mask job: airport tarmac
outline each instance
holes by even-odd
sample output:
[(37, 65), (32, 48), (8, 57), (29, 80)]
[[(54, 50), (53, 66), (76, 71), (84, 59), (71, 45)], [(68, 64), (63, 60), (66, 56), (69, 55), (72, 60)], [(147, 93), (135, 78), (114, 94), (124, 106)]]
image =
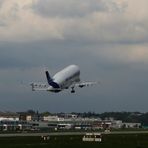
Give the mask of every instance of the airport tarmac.
[[(51, 136), (59, 136), (64, 135), (62, 136), (67, 135), (84, 135), (87, 133), (85, 132), (54, 132), (50, 133), (11, 133), (3, 134), (5, 133), (0, 134), (0, 137), (22, 137), (29, 136), (27, 137), (34, 136), (48, 136), (46, 135)], [(115, 131), (113, 132), (99, 132), (102, 134), (148, 134), (148, 131)]]
[(64, 135), (62, 136), (67, 135), (83, 135), (86, 133), (82, 132), (53, 132), (51, 133), (16, 133), (4, 134), (0, 134), (0, 137), (11, 137), (26, 136), (47, 136), (45, 135), (54, 136), (59, 136)]

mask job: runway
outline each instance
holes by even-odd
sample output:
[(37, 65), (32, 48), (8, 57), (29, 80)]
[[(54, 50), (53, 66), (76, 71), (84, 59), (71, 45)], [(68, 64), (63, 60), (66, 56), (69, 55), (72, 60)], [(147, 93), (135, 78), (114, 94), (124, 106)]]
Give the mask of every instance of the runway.
[(51, 133), (16, 133), (4, 134), (0, 134), (0, 137), (19, 137), (23, 136), (21, 137), (28, 136), (28, 137), (31, 136), (48, 136), (46, 135), (53, 136), (59, 136), (64, 135), (62, 136), (67, 135), (83, 135), (86, 133), (82, 132), (53, 132)]
[[(60, 136), (62, 135), (64, 136), (68, 135), (66, 136), (71, 135), (84, 135), (87, 133), (85, 132), (53, 132), (51, 133), (13, 133), (7, 134), (9, 133), (5, 134), (0, 134), (0, 137), (26, 137), (24, 136), (28, 137), (41, 136), (48, 136), (46, 135), (51, 136)], [(113, 131), (115, 132), (100, 132), (98, 133), (105, 134), (148, 134), (148, 131), (115, 131), (117, 132)]]
[(148, 131), (114, 131), (112, 132), (102, 132), (102, 134), (148, 134)]

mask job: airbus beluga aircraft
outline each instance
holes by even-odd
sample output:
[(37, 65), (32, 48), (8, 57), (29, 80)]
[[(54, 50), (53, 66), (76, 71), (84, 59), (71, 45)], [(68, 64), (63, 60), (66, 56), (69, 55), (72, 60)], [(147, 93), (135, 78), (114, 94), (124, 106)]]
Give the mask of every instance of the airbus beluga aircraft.
[(81, 88), (85, 86), (89, 86), (99, 83), (97, 82), (81, 82), (80, 79), (80, 70), (78, 66), (76, 65), (71, 65), (67, 67), (57, 73), (52, 77), (50, 76), (48, 71), (45, 71), (46, 76), (48, 84), (34, 83), (31, 84), (32, 88), (32, 91), (37, 91), (35, 90), (41, 91), (43, 90), (57, 93), (58, 92), (62, 91), (62, 90), (71, 88), (71, 93), (75, 93), (75, 87), (79, 87)]

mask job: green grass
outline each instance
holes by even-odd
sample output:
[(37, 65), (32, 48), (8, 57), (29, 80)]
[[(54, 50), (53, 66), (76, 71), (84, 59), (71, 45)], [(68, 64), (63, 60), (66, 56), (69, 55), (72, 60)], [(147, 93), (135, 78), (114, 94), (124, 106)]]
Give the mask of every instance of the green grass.
[(103, 140), (101, 143), (93, 142), (82, 142), (82, 136), (51, 136), (50, 139), (51, 140), (45, 141), (40, 137), (1, 137), (0, 140), (0, 148), (70, 148), (68, 147), (73, 148), (148, 148), (148, 134), (122, 134), (120, 135), (103, 135)]

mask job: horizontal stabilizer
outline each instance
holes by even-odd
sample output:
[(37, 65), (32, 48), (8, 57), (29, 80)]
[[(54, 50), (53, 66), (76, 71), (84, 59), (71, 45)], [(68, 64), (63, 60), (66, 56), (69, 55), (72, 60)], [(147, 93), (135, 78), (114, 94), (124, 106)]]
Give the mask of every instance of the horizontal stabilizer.
[(48, 88), (49, 87), (45, 84), (37, 83), (32, 83), (30, 84), (32, 87), (32, 91), (41, 90), (47, 90)]

